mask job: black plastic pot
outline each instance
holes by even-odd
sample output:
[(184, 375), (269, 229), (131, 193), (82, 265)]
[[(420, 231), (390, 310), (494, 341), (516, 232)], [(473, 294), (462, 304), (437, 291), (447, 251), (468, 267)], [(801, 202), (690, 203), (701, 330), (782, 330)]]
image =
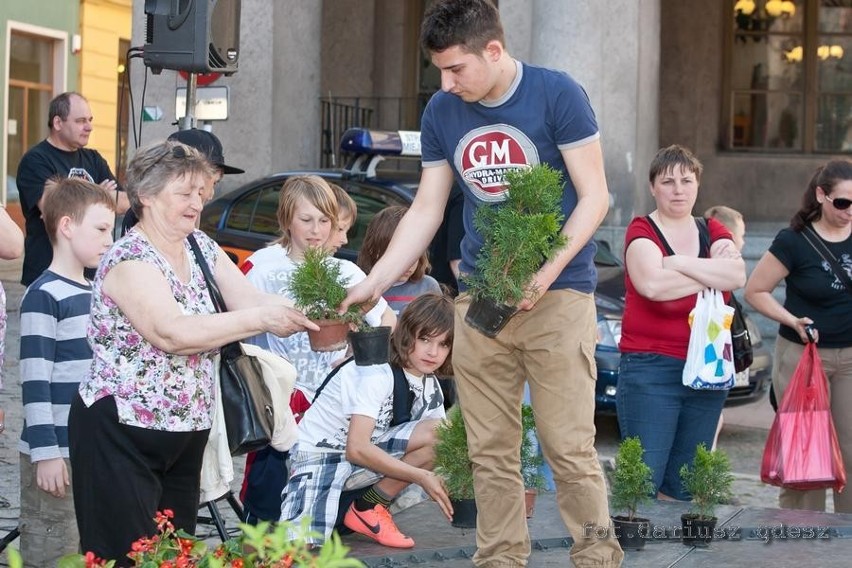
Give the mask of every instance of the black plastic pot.
[(705, 518), (701, 518), (697, 515), (693, 514), (681, 514), (682, 528), (682, 544), (689, 546), (707, 547), (712, 541), (714, 531), (717, 521), (717, 517)]
[(495, 338), (513, 315), (518, 311), (516, 307), (497, 303), (487, 298), (481, 298), (477, 299), (473, 299), (465, 316), (465, 322), (478, 331), (491, 338)]
[(619, 516), (614, 516), (612, 518), (619, 544), (623, 550), (640, 550), (644, 548), (646, 538), (650, 533), (650, 520), (643, 518), (635, 517), (631, 521), (627, 517)]
[(390, 344), (389, 340), (391, 329), (389, 326), (382, 326), (363, 331), (349, 331), (349, 341), (352, 347), (354, 357), (356, 365), (365, 366), (388, 363), (389, 357), (389, 350)]
[(461, 500), (450, 500), (453, 508), (452, 526), (459, 528), (476, 528), (477, 510), (475, 499), (463, 499)]

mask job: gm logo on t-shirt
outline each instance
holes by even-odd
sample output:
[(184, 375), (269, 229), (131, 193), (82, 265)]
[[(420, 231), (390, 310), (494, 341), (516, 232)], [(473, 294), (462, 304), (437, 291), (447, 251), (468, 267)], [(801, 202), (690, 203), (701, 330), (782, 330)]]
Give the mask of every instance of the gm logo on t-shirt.
[(456, 167), (472, 192), (480, 200), (493, 203), (503, 201), (506, 196), (505, 173), (510, 170), (530, 167), (540, 162), (537, 149), (528, 137), (521, 131), (507, 124), (499, 124), (481, 127), (471, 131), (459, 142), (454, 158)]

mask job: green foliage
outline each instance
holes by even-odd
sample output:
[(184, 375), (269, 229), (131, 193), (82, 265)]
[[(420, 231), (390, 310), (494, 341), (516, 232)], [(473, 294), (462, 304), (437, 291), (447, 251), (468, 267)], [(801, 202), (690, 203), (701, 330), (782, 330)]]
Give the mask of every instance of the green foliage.
[(533, 410), (531, 406), (527, 404), (522, 404), (522, 435), (520, 452), (521, 470), (525, 487), (532, 489), (542, 489), (545, 485), (544, 477), (539, 473), (539, 469), (543, 462), (543, 458), (536, 450), (532, 437), (535, 431), (535, 420)]
[(474, 216), (474, 224), (485, 242), (476, 258), (476, 274), (463, 277), (474, 298), (489, 298), (497, 303), (515, 305), (536, 291), (528, 288), (532, 278), (546, 260), (550, 259), (568, 241), (560, 232), (564, 218), (561, 212), (563, 185), (561, 173), (546, 164), (538, 164), (529, 168), (508, 171), (505, 176), (508, 187), (508, 195), (505, 201), (492, 207), (484, 205), (478, 208)]
[(341, 272), (340, 264), (331, 260), (329, 252), (321, 247), (311, 247), (305, 250), (303, 260), (292, 274), (288, 287), (290, 293), (293, 297), (297, 308), (303, 311), (310, 320), (343, 320), (360, 325), (363, 319), (359, 306), (351, 306), (344, 315), (336, 313), (338, 308), (347, 295), (346, 281)]
[(9, 568), (23, 568), (23, 561), (19, 552), (17, 549), (11, 547), (7, 547), (7, 560)]
[(448, 411), (446, 419), (439, 425), (436, 431), (437, 435), (434, 464), (436, 473), (443, 478), (449, 496), (455, 500), (474, 498), (472, 462), (469, 460), (466, 430), (460, 407), (456, 404)]
[(631, 437), (621, 441), (615, 460), (615, 466), (611, 482), (612, 497), (611, 501), (613, 509), (626, 511), (628, 519), (632, 521), (640, 505), (649, 501), (654, 489), (651, 469), (643, 460), (644, 451), (639, 437)]
[(714, 516), (715, 506), (728, 501), (732, 497), (731, 490), (734, 479), (728, 456), (721, 450), (708, 451), (703, 443), (697, 446), (695, 458), (691, 464), (684, 464), (679, 472), (684, 488), (692, 495), (692, 506), (691, 511), (702, 519), (708, 519)]
[[(213, 568), (238, 567), (273, 568), (363, 568), (365, 564), (354, 558), (348, 557), (349, 548), (344, 545), (336, 532), (318, 549), (308, 544), (308, 539), (322, 538), (321, 534), (310, 530), (310, 519), (305, 518), (300, 525), (284, 522), (276, 523), (262, 522), (257, 525), (240, 524), (241, 535), (218, 545), (210, 551), (206, 543), (180, 530), (176, 530), (167, 519), (160, 524), (158, 534), (151, 538), (141, 538), (133, 543), (129, 556), (133, 566), (138, 568), (159, 567)], [(115, 560), (99, 559), (89, 552), (84, 555), (78, 554), (65, 556), (58, 563), (59, 568), (90, 568), (97, 567), (110, 568), (115, 565)]]

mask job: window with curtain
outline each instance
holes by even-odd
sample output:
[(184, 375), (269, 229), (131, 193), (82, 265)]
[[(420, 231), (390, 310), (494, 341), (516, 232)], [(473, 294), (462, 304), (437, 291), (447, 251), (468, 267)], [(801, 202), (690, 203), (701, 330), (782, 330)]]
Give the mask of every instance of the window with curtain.
[(809, 153), (852, 153), (852, 0), (729, 0), (731, 23), (727, 40), (725, 120), (722, 145), (731, 150), (742, 151)]

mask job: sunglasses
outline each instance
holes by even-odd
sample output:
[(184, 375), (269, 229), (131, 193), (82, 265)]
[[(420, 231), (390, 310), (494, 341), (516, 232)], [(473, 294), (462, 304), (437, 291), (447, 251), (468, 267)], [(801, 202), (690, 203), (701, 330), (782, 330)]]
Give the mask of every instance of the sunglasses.
[(166, 145), (161, 149), (161, 153), (157, 158), (149, 167), (145, 169), (143, 173), (140, 177), (144, 178), (149, 173), (168, 156), (170, 155), (175, 158), (183, 160), (189, 157), (189, 155), (186, 150), (182, 145), (176, 145), (174, 146)]
[(852, 200), (845, 198), (833, 198), (829, 195), (825, 195), (825, 198), (830, 201), (835, 209), (840, 210), (847, 210), (852, 204)]

